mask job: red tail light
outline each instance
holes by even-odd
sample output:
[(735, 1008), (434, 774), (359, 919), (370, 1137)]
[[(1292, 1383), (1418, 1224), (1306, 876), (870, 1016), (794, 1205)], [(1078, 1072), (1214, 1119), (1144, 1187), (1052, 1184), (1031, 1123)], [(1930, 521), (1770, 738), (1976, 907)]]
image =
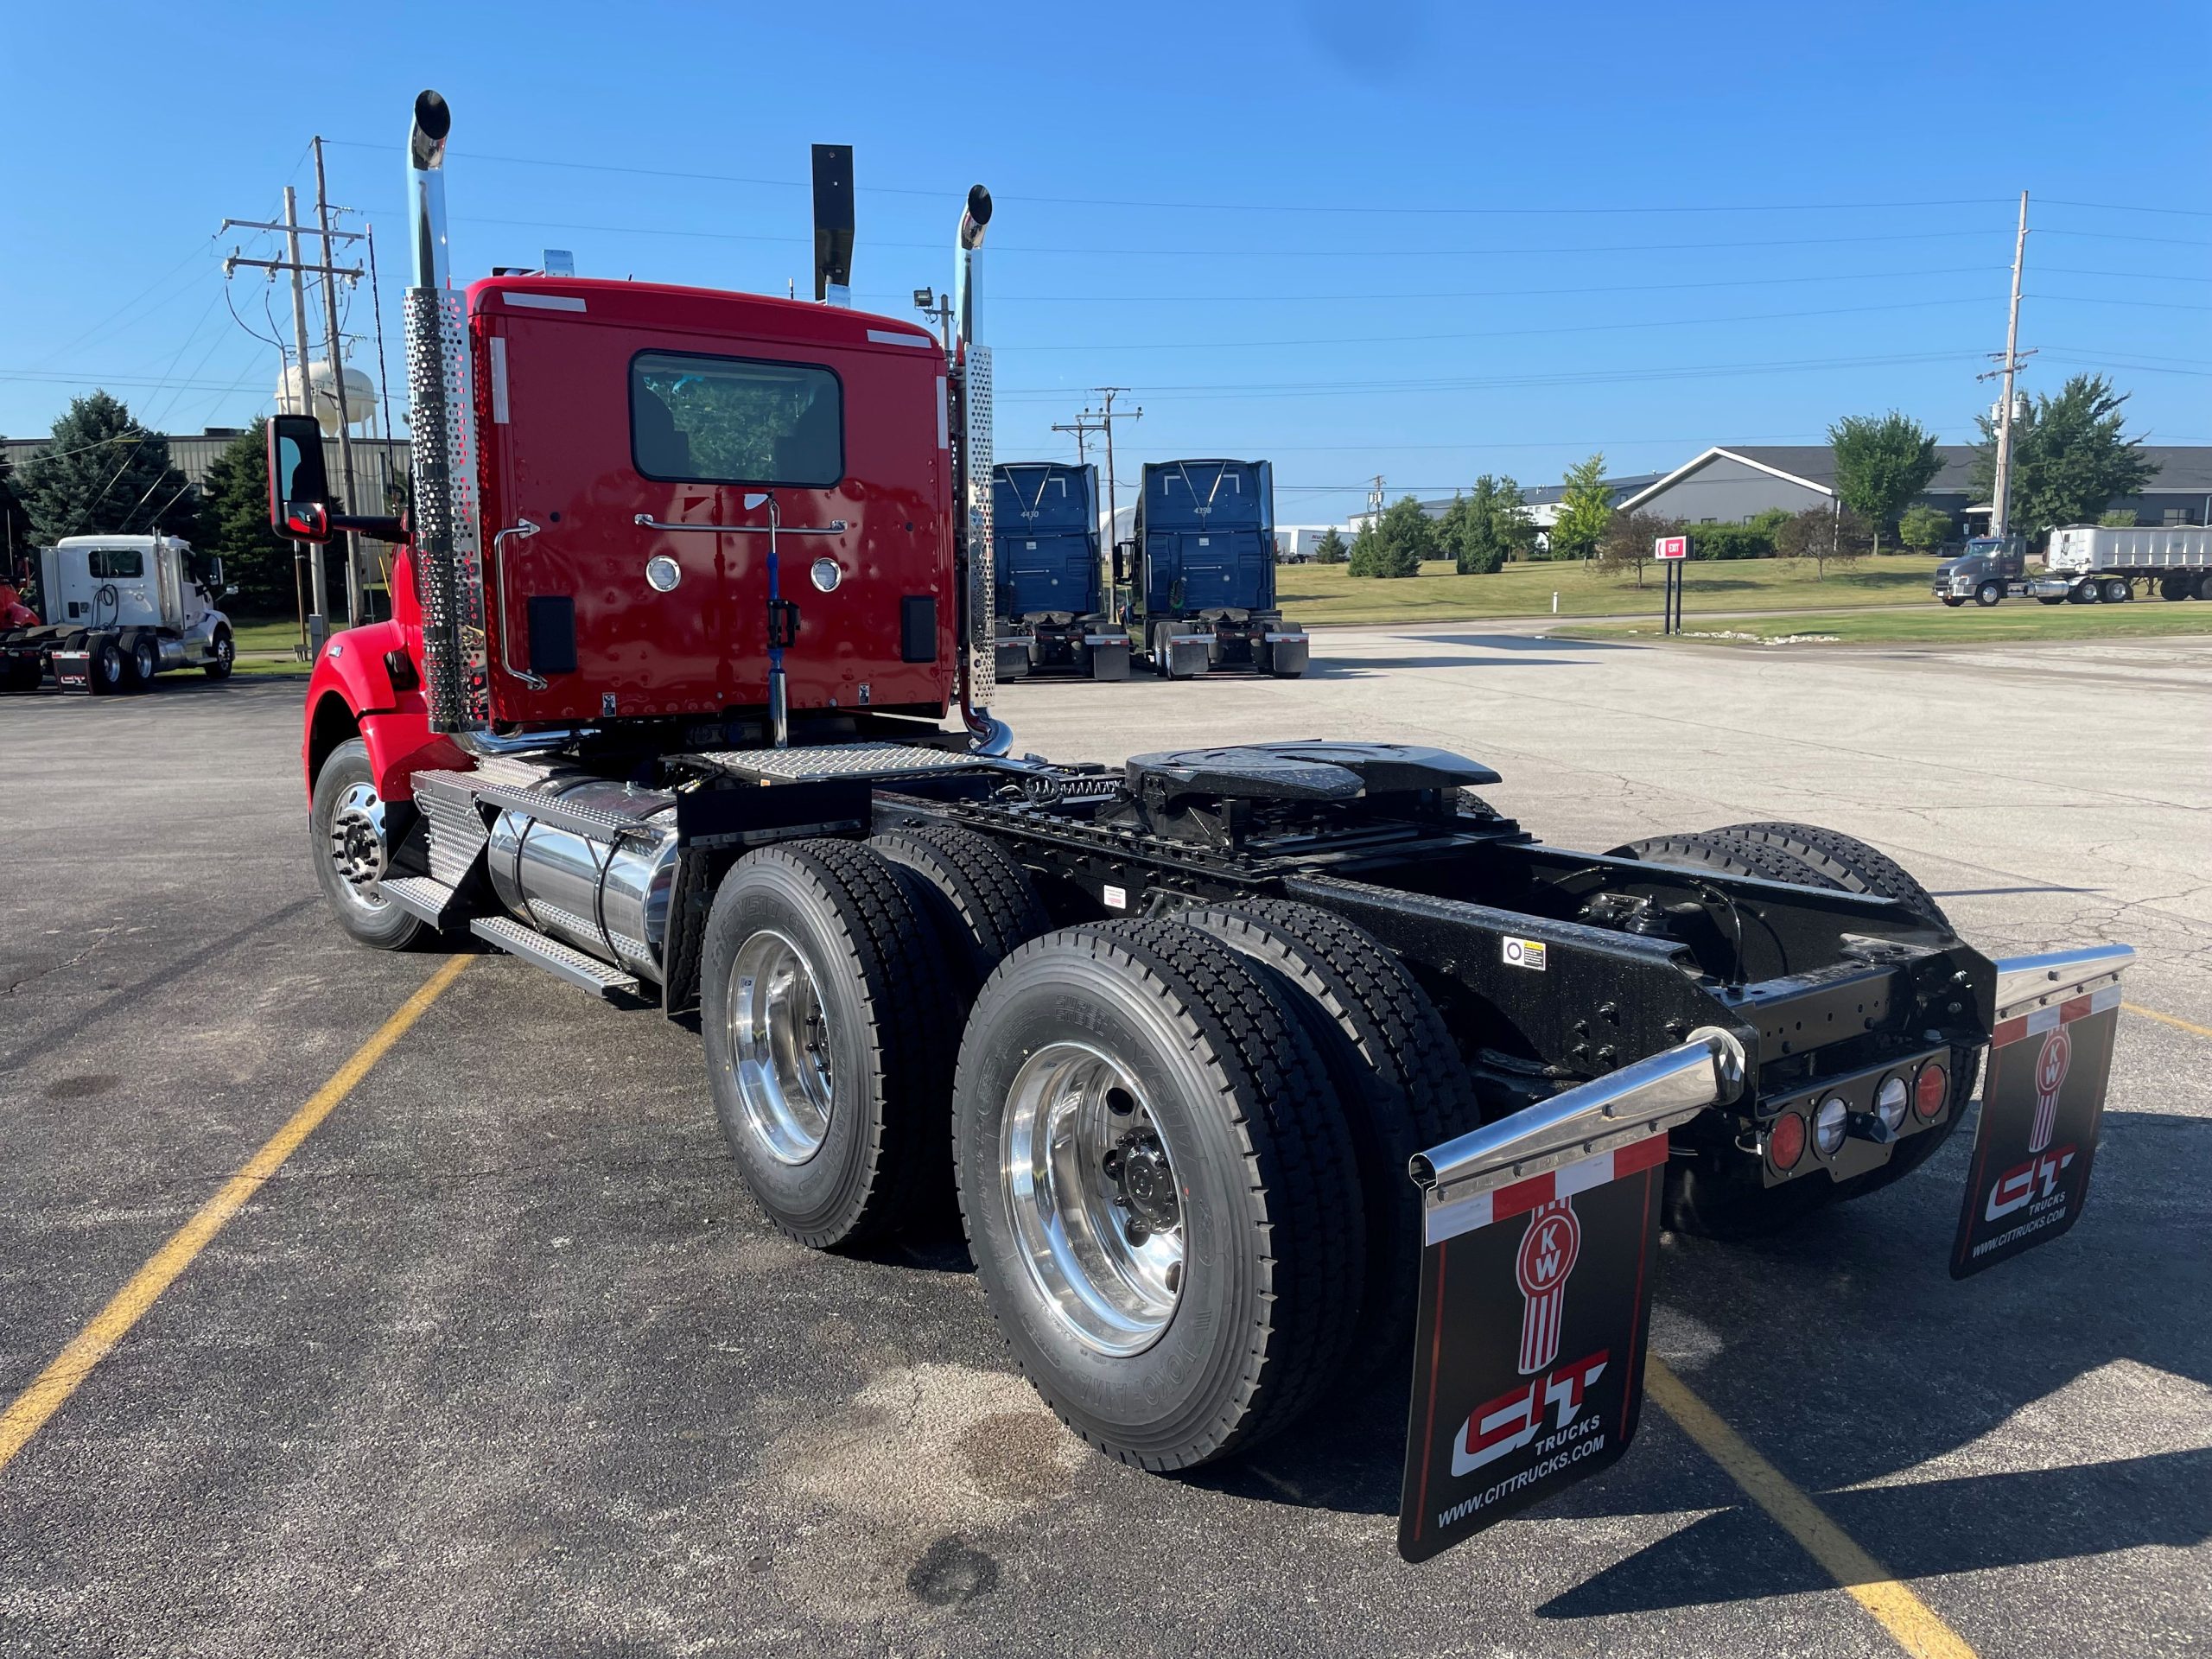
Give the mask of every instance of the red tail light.
[(1947, 1068), (1942, 1063), (1931, 1061), (1922, 1066), (1914, 1081), (1914, 1109), (1922, 1119), (1931, 1120), (1941, 1115), (1948, 1101), (1948, 1076)]
[(1793, 1169), (1801, 1160), (1806, 1147), (1807, 1128), (1804, 1118), (1796, 1112), (1785, 1112), (1777, 1118), (1768, 1130), (1767, 1149), (1769, 1157), (1777, 1168), (1784, 1172)]

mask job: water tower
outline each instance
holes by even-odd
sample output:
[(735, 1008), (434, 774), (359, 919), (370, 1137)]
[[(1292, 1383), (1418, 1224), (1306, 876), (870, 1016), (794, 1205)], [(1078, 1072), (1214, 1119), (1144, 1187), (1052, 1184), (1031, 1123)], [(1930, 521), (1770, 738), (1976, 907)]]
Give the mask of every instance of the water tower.
[[(375, 382), (365, 372), (349, 365), (343, 369), (347, 423), (358, 433), (365, 433), (378, 408)], [(331, 364), (327, 359), (311, 362), (308, 378), (313, 391), (313, 413), (327, 433), (336, 434), (340, 422), (338, 393)], [(303, 410), (298, 367), (288, 363), (279, 381), (276, 406), (280, 413), (299, 413)]]

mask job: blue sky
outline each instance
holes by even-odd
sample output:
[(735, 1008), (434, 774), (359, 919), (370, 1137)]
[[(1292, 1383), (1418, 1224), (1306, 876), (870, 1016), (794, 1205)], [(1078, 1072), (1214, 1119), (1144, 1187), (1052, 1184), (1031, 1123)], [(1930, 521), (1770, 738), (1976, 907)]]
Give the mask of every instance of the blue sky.
[[(1974, 377), (2000, 346), (2017, 192), (2033, 193), (2023, 345), (2037, 347), (2029, 390), (2097, 367), (2133, 392), (2133, 426), (2156, 442), (2212, 442), (2212, 149), (2194, 79), (2212, 46), (2212, 7), (2126, 3), (1427, 6), (1404, 0), (1261, 6), (688, 6), (264, 7), (22, 7), (0, 36), (0, 130), (10, 163), (0, 222), (0, 434), (41, 434), (70, 396), (104, 384), (166, 430), (241, 424), (269, 407), (277, 353), (232, 320), (289, 334), (287, 302), (250, 273), (226, 289), (219, 271), (222, 217), (274, 218), (286, 181), (312, 191), (307, 139), (327, 136), (332, 197), (377, 225), (396, 386), (400, 141), (413, 92), (435, 85), (455, 109), (449, 189), (458, 272), (573, 248), (580, 272), (776, 291), (810, 285), (809, 143), (856, 146), (859, 304), (908, 315), (911, 289), (945, 283), (957, 202), (976, 179), (997, 194), (982, 314), (998, 358), (1000, 456), (1072, 455), (1072, 439), (1050, 431), (1109, 383), (1145, 411), (1116, 441), (1125, 492), (1136, 460), (1221, 453), (1274, 461), (1282, 522), (1341, 518), (1379, 472), (1391, 493), (1445, 492), (1486, 470), (1542, 483), (1594, 449), (1620, 473), (1667, 468), (1712, 442), (1819, 442), (1835, 416), (1898, 406), (1958, 442), (1993, 395)], [(348, 300), (348, 332), (372, 333), (366, 289)]]

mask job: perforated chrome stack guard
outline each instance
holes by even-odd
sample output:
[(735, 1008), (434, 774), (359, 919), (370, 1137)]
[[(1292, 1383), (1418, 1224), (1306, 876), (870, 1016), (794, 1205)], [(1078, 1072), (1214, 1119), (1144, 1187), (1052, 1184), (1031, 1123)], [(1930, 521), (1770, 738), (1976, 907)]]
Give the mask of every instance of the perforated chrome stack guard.
[(967, 346), (963, 405), (965, 415), (963, 471), (967, 491), (969, 636), (965, 646), (971, 702), (978, 709), (986, 709), (996, 692), (996, 642), (993, 481), (992, 359), (989, 348), (971, 344)]
[(405, 334), (410, 398), (413, 537), (424, 618), (424, 679), (429, 724), (435, 732), (474, 732), (486, 729), (490, 718), (472, 375), (467, 353), (464, 295), (412, 287), (405, 294)]

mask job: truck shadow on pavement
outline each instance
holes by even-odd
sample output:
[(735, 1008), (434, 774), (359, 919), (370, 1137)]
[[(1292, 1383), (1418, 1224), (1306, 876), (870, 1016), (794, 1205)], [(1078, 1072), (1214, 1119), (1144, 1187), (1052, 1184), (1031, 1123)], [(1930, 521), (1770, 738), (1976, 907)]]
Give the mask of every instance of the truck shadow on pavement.
[[(2165, 1114), (2107, 1112), (2089, 1200), (2079, 1228), (2025, 1261), (1955, 1283), (1946, 1267), (1974, 1126), (1972, 1119), (1918, 1177), (1859, 1202), (1819, 1211), (1787, 1233), (1744, 1245), (1666, 1236), (1654, 1345), (1715, 1410), (1899, 1579), (2031, 1565), (2153, 1546), (2190, 1548), (2212, 1541), (2212, 1428), (2200, 1405), (2212, 1376), (2212, 1329), (2186, 1311), (2212, 1306), (2212, 1262), (2195, 1198), (2212, 1179), (2212, 1122)], [(1562, 1620), (1830, 1589), (1829, 1577), (1648, 1400), (1637, 1441), (1622, 1463), (1535, 1513), (1553, 1519), (1620, 1518), (1711, 1510), (1535, 1610)], [(1382, 1378), (1363, 1394), (1325, 1404), (1283, 1438), (1194, 1483), (1253, 1501), (1380, 1516), (1397, 1511), (1407, 1393), (1403, 1381)]]

